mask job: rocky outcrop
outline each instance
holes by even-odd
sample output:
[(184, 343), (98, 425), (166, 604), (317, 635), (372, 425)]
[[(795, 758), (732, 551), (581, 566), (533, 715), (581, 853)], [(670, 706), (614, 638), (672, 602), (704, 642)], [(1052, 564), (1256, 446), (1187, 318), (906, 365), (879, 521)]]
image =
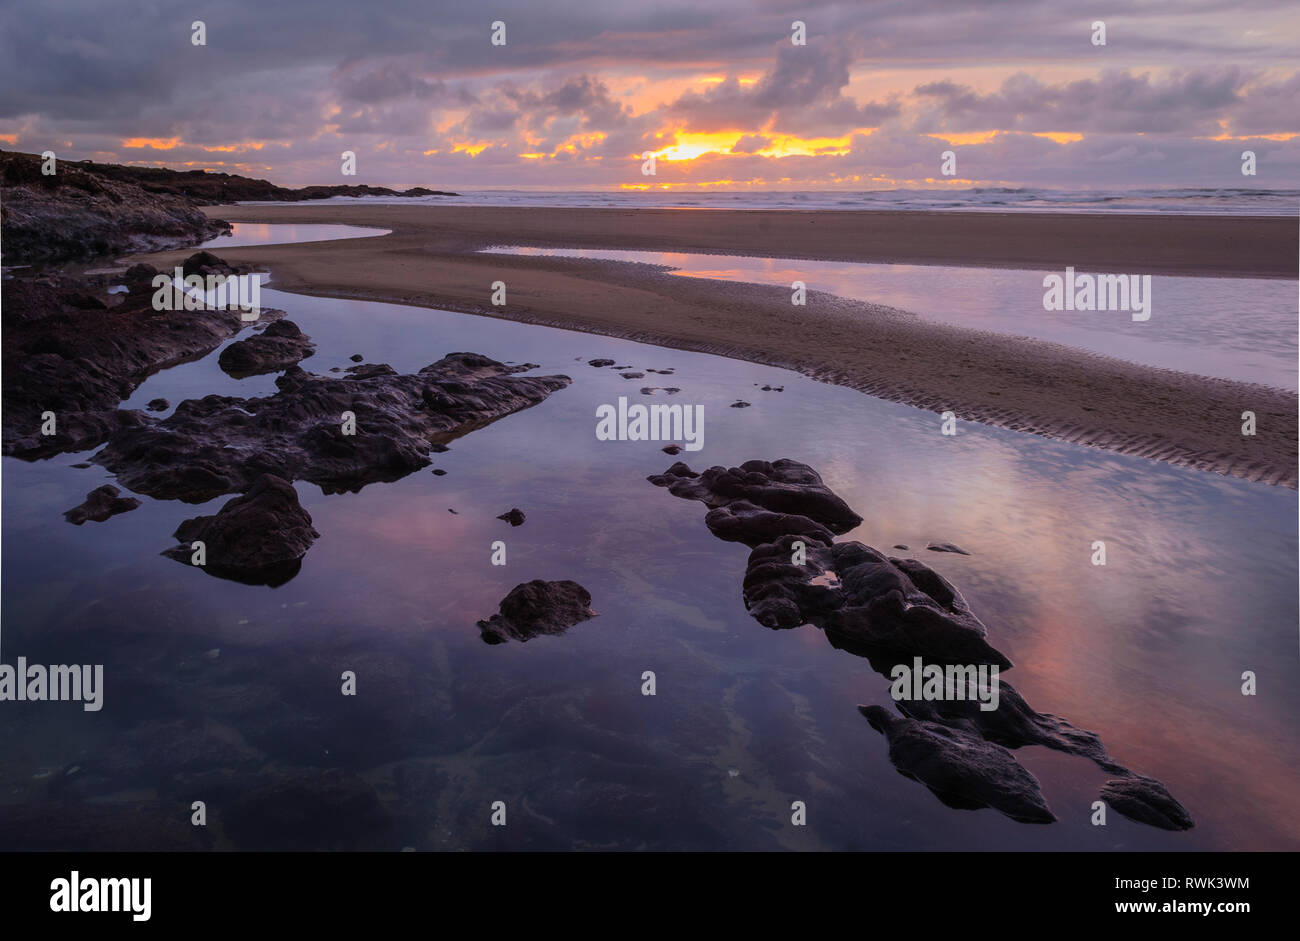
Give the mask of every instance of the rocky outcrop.
[[(114, 308), (90, 311), (67, 303), (82, 285), (62, 278), (14, 279), (5, 283), (3, 345), (3, 454), (33, 459), (94, 447), (116, 431), (148, 424), (151, 419), (139, 412), (116, 409), (152, 372), (206, 355), (248, 324), (237, 309), (153, 310), (151, 278), (159, 272), (144, 265), (128, 270), (128, 291)], [(262, 320), (279, 317), (283, 312), (262, 309)], [(216, 258), (200, 252), (185, 263), (204, 256)]]
[(229, 223), (209, 219), (192, 200), (171, 193), (148, 191), (129, 181), (107, 177), (68, 161), (59, 162), (52, 175), (43, 175), (40, 156), (2, 152), (0, 156), (0, 179), (3, 185), (3, 210), (0, 220), (7, 264), (33, 263), (93, 256), (149, 251), (193, 245), (229, 231)]
[(116, 434), (92, 460), (114, 472), (129, 489), (158, 498), (201, 502), (223, 494), (245, 491), (262, 474), (272, 474), (289, 481), (308, 480), (330, 493), (355, 491), (370, 483), (397, 480), (428, 465), (431, 447), (537, 403), (572, 381), (564, 376), (525, 377), (514, 375), (526, 366), (511, 367), (474, 353), (454, 353), (410, 375), (400, 375), (388, 365), (367, 365), (351, 376), (316, 376), (294, 365), (275, 381), (279, 392), (264, 398), (243, 398), (213, 395), (181, 402), (167, 419), (151, 419)]
[[(105, 185), (113, 184), (137, 187), (147, 193), (174, 196), (194, 205), (221, 205), (241, 201), (295, 202), (342, 196), (420, 197), (425, 196), (456, 196), (456, 193), (420, 187), (399, 191), (386, 187), (356, 184), (314, 185), (295, 189), (279, 186), (264, 180), (225, 173), (201, 170), (179, 171), (155, 167), (141, 167), (99, 163), (88, 161), (61, 161), (58, 166), (59, 173), (76, 173)], [(17, 164), (24, 168), (33, 167), (39, 176), (40, 158), (35, 155), (0, 151), (0, 162)]]
[(1100, 796), (1112, 809), (1133, 820), (1166, 830), (1179, 831), (1190, 829), (1195, 825), (1190, 814), (1167, 790), (1161, 782), (1143, 775), (1131, 774), (1124, 778), (1107, 781), (1101, 791)]
[(268, 474), (258, 478), (246, 493), (227, 502), (215, 515), (195, 517), (181, 523), (174, 535), (182, 544), (162, 553), (186, 564), (192, 564), (194, 541), (204, 543), (205, 564), (200, 567), (209, 574), (249, 584), (277, 586), (288, 581), (300, 570), (302, 558), (320, 534), (313, 528), (311, 516), (301, 507), (295, 489), (287, 480)]
[(81, 525), (87, 521), (104, 522), (112, 516), (132, 510), (140, 506), (140, 500), (130, 497), (120, 497), (119, 488), (106, 484), (90, 492), (84, 503), (64, 513), (65, 518), (75, 525)]
[[(1191, 817), (1157, 780), (1138, 775), (1108, 755), (1097, 733), (1077, 728), (1063, 718), (1034, 711), (1011, 685), (991, 672), (1012, 668), (1010, 660), (987, 641), (987, 629), (952, 583), (917, 559), (897, 559), (859, 542), (834, 542), (862, 521), (809, 467), (787, 459), (774, 462), (750, 461), (737, 468), (712, 467), (698, 475), (682, 462), (647, 480), (682, 498), (698, 500), (711, 507), (705, 522), (717, 537), (751, 546), (743, 587), (743, 600), (752, 617), (768, 628), (785, 629), (811, 624), (823, 630), (831, 645), (867, 659), (878, 673), (891, 678), (897, 664), (908, 661), (986, 671), (999, 698), (907, 698), (894, 701), (901, 718), (878, 705), (858, 708), (889, 741), (889, 757), (902, 774), (926, 784), (946, 805), (965, 809), (992, 807), (1023, 823), (1054, 821), (1036, 780), (1007, 750), (1035, 744), (1089, 759), (1117, 778), (1108, 782), (1102, 796), (1118, 813), (1167, 830), (1191, 827)], [(932, 543), (926, 548), (970, 554), (948, 543)]]
[(858, 706), (861, 712), (875, 729), (886, 736), (891, 761), (900, 773), (925, 785), (946, 805), (959, 809), (994, 808), (1014, 820), (1026, 823), (1051, 823), (1057, 819), (1044, 800), (1037, 779), (1015, 759), (1007, 749), (968, 732), (939, 724), (894, 716), (880, 706)]
[(309, 337), (302, 333), (299, 327), (290, 320), (280, 320), (269, 324), (263, 332), (244, 340), (237, 341), (223, 349), (218, 359), (218, 365), (228, 374), (236, 378), (281, 371), (312, 355), (315, 349)]
[(570, 580), (554, 581), (534, 580), (516, 586), (500, 603), (499, 613), (478, 622), (482, 638), (487, 644), (500, 644), (512, 639), (523, 642), (543, 634), (556, 635), (563, 633), (570, 627), (597, 615), (591, 608), (591, 595), (579, 584)]
[[(674, 496), (701, 501), (711, 508), (730, 509), (730, 514), (705, 519), (711, 530), (717, 525), (730, 535), (724, 537), (753, 546), (767, 540), (759, 538), (772, 521), (753, 516), (748, 506), (778, 514), (803, 516), (833, 534), (843, 534), (860, 524), (863, 520), (825, 485), (818, 474), (808, 466), (788, 459), (773, 462), (749, 461), (736, 468), (712, 467), (698, 474), (681, 462), (674, 463), (664, 474), (647, 478), (651, 483), (668, 489)], [(746, 517), (751, 519), (752, 532), (746, 533)]]

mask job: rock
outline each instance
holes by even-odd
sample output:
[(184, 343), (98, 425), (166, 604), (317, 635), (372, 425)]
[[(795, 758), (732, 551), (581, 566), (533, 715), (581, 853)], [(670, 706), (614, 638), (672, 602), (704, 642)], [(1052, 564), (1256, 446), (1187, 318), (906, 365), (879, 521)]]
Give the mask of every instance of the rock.
[[(892, 679), (902, 656), (937, 665), (1011, 667), (1010, 661), (986, 641), (987, 631), (954, 586), (919, 560), (892, 558), (859, 542), (835, 543), (834, 536), (862, 522), (808, 467), (793, 461), (751, 462), (729, 470), (716, 467), (697, 475), (680, 462), (649, 481), (685, 499), (697, 499), (712, 507), (705, 520), (716, 536), (752, 545), (742, 593), (751, 617), (772, 629), (812, 624), (822, 629), (833, 646), (866, 658), (877, 672)], [(982, 692), (964, 699), (897, 701), (901, 720), (879, 707), (859, 707), (890, 740), (890, 756), (902, 772), (927, 784), (944, 801), (955, 807), (994, 806), (1016, 819), (1044, 823), (1053, 819), (1032, 776), (1005, 750), (1035, 744), (1087, 758), (1121, 779), (1107, 784), (1118, 812), (1153, 825), (1174, 828), (1191, 825), (1191, 818), (1157, 780), (1140, 777), (1109, 756), (1096, 733), (1078, 728), (1059, 717), (1034, 711), (1008, 682), (998, 677), (998, 708), (986, 712), (979, 706), (990, 698)]]
[(359, 363), (363, 361), (364, 357), (358, 353), (357, 354), (353, 354), (350, 358), (351, 361), (355, 363)]
[(906, 551), (910, 548), (906, 545), (902, 544), (895, 544), (892, 548)]
[(83, 504), (65, 512), (64, 516), (70, 522), (76, 525), (81, 525), (88, 520), (99, 522), (105, 521), (114, 515), (130, 511), (140, 506), (140, 500), (130, 497), (119, 497), (119, 488), (106, 484), (90, 492)]
[(620, 373), (624, 379), (637, 379), (642, 378), (646, 375), (644, 372), (634, 371)]
[[(831, 544), (829, 533), (820, 537), (812, 531), (785, 535), (752, 550), (746, 570), (743, 593), (749, 613), (763, 625), (773, 629), (792, 628), (808, 622), (822, 628), (834, 645), (864, 654), (891, 652), (909, 657), (920, 656), (927, 662), (996, 665), (1001, 669), (1011, 668), (1010, 660), (986, 641), (987, 630), (952, 585), (916, 560), (893, 560), (858, 542)], [(806, 565), (793, 565), (794, 541), (805, 542)], [(819, 578), (825, 573), (835, 573), (835, 583)]]
[(156, 398), (149, 401), (146, 406), (147, 411), (166, 411), (170, 406), (169, 400), (163, 398)]
[(83, 164), (61, 159), (56, 174), (46, 176), (40, 172), (41, 160), (36, 154), (1, 153), (0, 166), (4, 189), (2, 235), (7, 265), (58, 261), (101, 255), (119, 255), (192, 245), (230, 230), (230, 224), (209, 218), (191, 201), (179, 195), (149, 191), (131, 182), (109, 179), (86, 171)]
[(934, 722), (976, 733), (988, 740), (1012, 749), (1030, 745), (1038, 745), (1091, 760), (1104, 770), (1116, 774), (1130, 774), (1127, 768), (1110, 758), (1097, 733), (1077, 728), (1061, 717), (1035, 712), (1008, 681), (1000, 679), (998, 685), (998, 708), (985, 711), (977, 699), (953, 700), (898, 699), (896, 706), (906, 717)]
[(946, 542), (931, 542), (926, 547), (927, 550), (938, 552), (956, 553), (970, 556), (971, 553), (954, 544)]
[(678, 393), (682, 390), (677, 387), (664, 387), (662, 391), (670, 395)]
[(959, 809), (994, 808), (1014, 820), (1026, 823), (1050, 823), (1057, 820), (1043, 797), (1037, 779), (1015, 759), (1007, 749), (969, 733), (937, 724), (893, 716), (881, 706), (858, 706), (859, 710), (875, 729), (886, 736), (890, 760), (901, 774), (925, 785), (946, 805)]
[(542, 634), (559, 635), (572, 626), (597, 615), (590, 607), (591, 596), (582, 586), (570, 580), (556, 581), (533, 580), (516, 586), (500, 604), (500, 613), (478, 623), (483, 641), (490, 644), (500, 644), (512, 639), (524, 642)]
[(729, 407), (736, 408), (742, 408), (751, 407), (751, 403), (739, 400), (736, 402), (731, 404)]
[(664, 452), (674, 456), (681, 453), (683, 449), (682, 447), (674, 444), (666, 446), (661, 449)]
[(236, 378), (281, 371), (312, 355), (315, 349), (309, 338), (291, 320), (280, 320), (270, 323), (262, 333), (228, 345), (220, 354), (218, 364), (223, 371)]
[(452, 449), (444, 444), (439, 443), (435, 443), (430, 446), (430, 451), (434, 453), (445, 453)]
[(588, 361), (588, 365), (599, 368), (615, 365), (615, 360), (609, 359), (598, 358)]
[[(429, 465), (430, 445), (465, 433), (501, 417), (539, 403), (572, 380), (563, 376), (523, 377), (511, 375), (517, 370), (474, 353), (455, 353), (410, 375), (399, 375), (386, 365), (367, 375), (317, 376), (293, 365), (276, 379), (277, 393), (260, 399), (213, 395), (180, 403), (170, 417), (150, 420), (118, 432), (92, 460), (113, 471), (128, 488), (157, 498), (201, 502), (222, 494), (246, 491), (261, 474), (272, 474), (287, 481), (308, 480), (329, 493), (355, 491), (370, 483), (397, 480)], [(342, 413), (355, 414), (355, 434), (343, 434)]]
[(444, 476), (448, 473), (445, 469), (437, 468), (432, 471), (432, 474), (436, 476)]
[(1107, 781), (1101, 790), (1100, 798), (1116, 811), (1126, 817), (1164, 830), (1179, 831), (1190, 829), (1195, 825), (1189, 813), (1167, 790), (1161, 782), (1145, 776), (1133, 774), (1128, 777)]
[[(59, 300), (70, 282), (55, 278), (46, 283), (15, 279), (5, 282), (3, 345), (3, 453), (30, 460), (95, 447), (119, 429), (147, 424), (150, 420), (137, 411), (119, 411), (116, 406), (153, 372), (206, 355), (246, 325), (237, 310), (153, 311), (150, 291), (127, 295), (122, 304), (109, 310), (67, 313)], [(41, 435), (42, 415), (49, 410), (57, 415), (57, 434)], [(263, 318), (280, 314), (263, 309)]]
[(749, 461), (736, 468), (711, 467), (698, 475), (682, 462), (675, 463), (663, 474), (647, 478), (651, 483), (668, 489), (674, 496), (702, 501), (711, 508), (723, 507), (741, 500), (772, 512), (805, 516), (838, 536), (860, 525), (862, 519), (825, 485), (819, 475), (807, 465), (788, 459), (782, 459), (774, 462)]
[(516, 527), (521, 525), (525, 522), (526, 516), (519, 508), (512, 508), (511, 510), (498, 516), (497, 519), (509, 522), (512, 527)]
[(288, 581), (300, 570), (302, 558), (319, 535), (312, 525), (312, 518), (299, 503), (296, 491), (288, 481), (270, 474), (262, 474), (246, 493), (227, 502), (216, 515), (188, 519), (179, 526), (174, 535), (182, 544), (162, 553), (187, 565), (191, 562), (193, 541), (201, 541), (205, 544), (206, 563), (202, 568), (210, 574), (244, 583), (276, 587)]

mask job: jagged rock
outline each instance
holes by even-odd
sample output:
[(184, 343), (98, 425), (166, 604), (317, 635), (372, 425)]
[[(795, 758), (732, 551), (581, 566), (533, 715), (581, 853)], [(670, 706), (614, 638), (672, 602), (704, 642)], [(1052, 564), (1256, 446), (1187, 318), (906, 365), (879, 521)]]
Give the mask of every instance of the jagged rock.
[[(751, 551), (744, 582), (744, 599), (752, 617), (769, 628), (787, 628), (810, 622), (824, 629), (832, 644), (859, 652), (891, 651), (940, 663), (989, 664), (1009, 669), (1011, 662), (986, 641), (987, 630), (954, 587), (935, 572), (916, 560), (894, 560), (858, 542), (831, 544), (829, 535), (806, 532), (784, 535)], [(805, 565), (793, 564), (796, 540), (804, 542)], [(834, 582), (823, 576), (834, 573)]]
[[(92, 460), (116, 473), (128, 488), (157, 498), (201, 502), (221, 494), (244, 491), (265, 472), (290, 480), (308, 480), (329, 493), (355, 491), (370, 483), (395, 480), (428, 466), (431, 446), (533, 405), (572, 381), (564, 376), (524, 377), (511, 375), (518, 370), (474, 353), (455, 353), (410, 375), (398, 375), (388, 366), (366, 375), (316, 376), (294, 365), (276, 379), (277, 393), (260, 399), (212, 395), (179, 403), (172, 415), (116, 434)], [(344, 434), (343, 412), (355, 415), (355, 434)]]
[(1131, 774), (1131, 776), (1105, 782), (1099, 797), (1118, 813), (1133, 820), (1166, 830), (1177, 831), (1190, 829), (1195, 825), (1191, 815), (1167, 790), (1161, 782), (1146, 776)]
[(497, 519), (509, 522), (512, 527), (516, 527), (522, 525), (525, 521), (526, 517), (523, 511), (517, 508), (512, 508), (511, 510), (498, 516)]
[(99, 522), (105, 521), (114, 515), (130, 511), (140, 506), (140, 500), (130, 497), (119, 497), (119, 488), (106, 484), (90, 492), (83, 504), (65, 512), (64, 516), (70, 522), (76, 525), (81, 525), (88, 520)]
[(910, 718), (935, 722), (975, 733), (988, 740), (1012, 749), (1030, 745), (1038, 745), (1089, 759), (1110, 773), (1129, 774), (1126, 768), (1109, 757), (1098, 735), (1094, 732), (1077, 728), (1058, 716), (1035, 712), (1007, 680), (1000, 679), (998, 685), (998, 708), (985, 711), (976, 699), (940, 700), (903, 699), (896, 702), (897, 708)]
[(239, 378), (283, 370), (312, 355), (315, 349), (309, 337), (303, 334), (296, 324), (288, 320), (279, 320), (268, 325), (262, 333), (231, 344), (221, 351), (218, 363), (221, 369), (234, 377)]
[(994, 808), (1014, 820), (1027, 823), (1050, 823), (1057, 820), (1043, 797), (1037, 779), (1015, 759), (1009, 751), (974, 734), (942, 725), (892, 715), (881, 706), (858, 706), (859, 710), (875, 729), (886, 736), (890, 760), (901, 774), (925, 785), (946, 805), (959, 809)]
[(948, 542), (931, 542), (926, 547), (927, 550), (938, 552), (955, 553), (969, 556), (971, 553), (956, 545)]
[(844, 534), (861, 523), (862, 519), (825, 485), (819, 475), (807, 465), (788, 459), (782, 459), (774, 462), (749, 461), (736, 468), (710, 467), (698, 475), (682, 462), (675, 463), (663, 475), (653, 475), (647, 479), (657, 486), (666, 487), (674, 496), (701, 501), (712, 508), (724, 507), (740, 501), (777, 513), (803, 516), (836, 534)]
[(478, 623), (483, 641), (490, 644), (500, 644), (512, 639), (524, 642), (542, 634), (559, 635), (572, 626), (597, 615), (590, 607), (591, 596), (582, 586), (570, 580), (554, 581), (533, 580), (516, 586), (500, 604), (500, 613)]
[(205, 544), (206, 563), (202, 568), (210, 574), (249, 584), (263, 584), (275, 587), (288, 581), (300, 570), (302, 558), (319, 535), (312, 525), (312, 518), (299, 503), (296, 491), (288, 481), (265, 473), (256, 480), (246, 493), (227, 502), (216, 515), (192, 518), (181, 523), (174, 535), (182, 544), (162, 553), (186, 564), (191, 562), (193, 541), (201, 541)]
[[(5, 282), (3, 346), (3, 453), (30, 460), (93, 447), (121, 429), (148, 424), (151, 419), (138, 412), (116, 408), (150, 375), (158, 370), (204, 356), (246, 325), (237, 309), (206, 309), (178, 312), (152, 310), (149, 282), (142, 282), (114, 309), (70, 312), (60, 301), (74, 281), (52, 278), (36, 281), (17, 279)], [(53, 412), (56, 418), (55, 435), (42, 435), (43, 414)], [(281, 312), (262, 309), (263, 319), (281, 316)]]
[(175, 194), (151, 192), (131, 182), (111, 179), (91, 173), (72, 161), (60, 161), (57, 174), (41, 174), (41, 159), (35, 155), (0, 152), (0, 171), (4, 186), (3, 240), (7, 264), (42, 262), (173, 248), (197, 243), (231, 230), (228, 223), (210, 219), (191, 201)]

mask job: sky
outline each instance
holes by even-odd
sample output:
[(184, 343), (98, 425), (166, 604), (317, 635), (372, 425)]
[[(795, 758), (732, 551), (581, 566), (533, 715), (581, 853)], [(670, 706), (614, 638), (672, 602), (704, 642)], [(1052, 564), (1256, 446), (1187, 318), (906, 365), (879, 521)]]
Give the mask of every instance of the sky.
[[(450, 3), (443, 0), (252, 2), (245, 0), (0, 0), (0, 148), (78, 159), (240, 173), (288, 185), (348, 183), (457, 189), (848, 190), (998, 186), (1104, 189), (1136, 187), (1300, 188), (1300, 4), (1290, 0), (889, 0), (496, 0)], [(1256, 153), (1256, 176), (1240, 173), (1245, 150)], [(343, 175), (343, 151), (355, 153), (355, 176)], [(203, 21), (206, 45), (194, 45), (194, 21)], [(942, 174), (943, 152), (954, 153), (954, 174)], [(492, 44), (495, 22), (504, 23), (504, 45)], [(1105, 25), (1105, 46), (1094, 43), (1097, 21)], [(795, 44), (794, 22), (804, 23), (804, 44)], [(646, 152), (654, 154), (654, 175), (644, 173)]]

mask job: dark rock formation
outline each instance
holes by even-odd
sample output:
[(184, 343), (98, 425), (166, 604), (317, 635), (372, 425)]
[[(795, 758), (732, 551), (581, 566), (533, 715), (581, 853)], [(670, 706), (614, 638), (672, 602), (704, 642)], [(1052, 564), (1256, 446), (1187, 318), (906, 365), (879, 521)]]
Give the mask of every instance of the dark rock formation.
[[(202, 357), (247, 325), (237, 309), (206, 309), (183, 311), (153, 311), (153, 290), (147, 272), (141, 272), (119, 306), (105, 310), (78, 310), (63, 304), (74, 283), (60, 278), (16, 279), (5, 282), (3, 345), (3, 453), (30, 460), (93, 447), (118, 430), (146, 425), (152, 420), (138, 411), (116, 409), (149, 375), (161, 369)], [(43, 414), (53, 412), (55, 434), (43, 435)], [(263, 309), (262, 319), (278, 317), (282, 312)]]
[(959, 809), (995, 808), (1014, 820), (1027, 823), (1050, 823), (1057, 820), (1043, 798), (1037, 779), (1014, 758), (1008, 750), (977, 735), (942, 725), (893, 716), (881, 706), (858, 706), (860, 711), (875, 729), (886, 736), (891, 761), (900, 773), (925, 785), (946, 805)]
[(516, 586), (500, 604), (500, 613), (478, 623), (483, 641), (490, 644), (500, 644), (512, 639), (524, 642), (542, 634), (559, 635), (572, 626), (597, 615), (590, 607), (591, 596), (582, 586), (570, 580), (554, 581), (533, 580)]
[(645, 377), (645, 372), (634, 371), (620, 373), (624, 379), (637, 379)]
[(1112, 809), (1133, 820), (1166, 830), (1177, 831), (1190, 829), (1195, 825), (1191, 815), (1167, 790), (1161, 782), (1143, 775), (1132, 774), (1128, 777), (1107, 781), (1101, 791), (1100, 796)]
[(724, 507), (740, 501), (777, 513), (800, 515), (820, 524), (834, 534), (843, 534), (860, 524), (863, 520), (825, 485), (818, 474), (808, 466), (787, 458), (775, 462), (749, 461), (736, 468), (712, 467), (698, 474), (681, 462), (674, 463), (664, 474), (651, 476), (647, 479), (657, 486), (666, 487), (674, 496), (701, 501), (712, 508)]
[(105, 521), (114, 515), (130, 511), (140, 506), (140, 500), (130, 497), (119, 497), (119, 488), (106, 484), (90, 492), (83, 504), (65, 512), (64, 516), (70, 522), (76, 525), (81, 525), (87, 520), (99, 522)]
[(191, 562), (193, 541), (201, 541), (205, 544), (206, 563), (202, 568), (210, 574), (249, 584), (277, 586), (286, 582), (299, 572), (302, 558), (319, 535), (313, 527), (310, 515), (300, 506), (296, 491), (288, 481), (266, 473), (258, 478), (246, 493), (229, 501), (214, 516), (201, 516), (184, 521), (173, 534), (183, 544), (166, 550), (163, 554), (187, 564)]
[(280, 320), (270, 324), (263, 332), (244, 340), (236, 341), (222, 350), (218, 362), (223, 371), (236, 378), (284, 370), (314, 353), (315, 349), (309, 338), (290, 320)]
[(615, 365), (615, 360), (609, 359), (598, 358), (588, 361), (588, 365), (599, 368)]
[(674, 444), (663, 447), (661, 450), (666, 453), (674, 456), (681, 453), (683, 449), (682, 447)]
[(173, 194), (150, 192), (130, 182), (105, 178), (69, 161), (58, 161), (54, 175), (41, 174), (42, 159), (34, 154), (0, 153), (0, 181), (3, 185), (3, 214), (0, 220), (7, 264), (22, 264), (181, 247), (209, 239), (231, 229), (228, 223), (209, 219), (192, 201)]
[[(682, 498), (699, 500), (711, 507), (705, 521), (716, 537), (751, 545), (742, 594), (751, 616), (771, 629), (811, 624), (822, 629), (831, 645), (867, 659), (875, 670), (889, 677), (901, 658), (919, 658), (926, 664), (990, 668), (987, 680), (997, 682), (997, 708), (985, 711), (980, 696), (928, 700), (921, 696), (896, 702), (901, 718), (878, 706), (858, 707), (889, 740), (891, 759), (901, 772), (924, 783), (946, 803), (957, 808), (993, 807), (1025, 823), (1053, 821), (1033, 776), (1006, 750), (1036, 744), (1088, 759), (1120, 778), (1108, 783), (1103, 795), (1119, 813), (1152, 825), (1175, 829), (1191, 826), (1191, 818), (1158, 781), (1139, 776), (1109, 756), (1096, 733), (1080, 729), (1059, 717), (1034, 711), (1011, 685), (990, 672), (1011, 668), (1011, 661), (987, 642), (987, 630), (952, 584), (919, 560), (893, 558), (859, 542), (836, 543), (834, 538), (862, 522), (806, 465), (784, 459), (771, 464), (755, 460), (733, 469), (714, 467), (698, 475), (680, 462), (648, 480)], [(957, 546), (930, 544), (939, 551), (965, 552)]]
[(497, 519), (509, 522), (512, 527), (516, 527), (522, 525), (525, 521), (526, 517), (523, 511), (517, 508), (512, 508), (511, 510), (498, 516)]
[(166, 411), (170, 406), (169, 400), (163, 398), (156, 398), (149, 401), (146, 405), (146, 410), (151, 411)]
[[(116, 434), (93, 460), (116, 473), (128, 488), (157, 498), (201, 502), (222, 494), (245, 491), (261, 474), (273, 474), (290, 481), (307, 480), (332, 493), (358, 490), (369, 483), (397, 480), (428, 465), (431, 446), (543, 401), (572, 380), (565, 376), (523, 377), (511, 375), (518, 370), (474, 353), (454, 353), (412, 375), (399, 375), (388, 366), (367, 367), (371, 372), (340, 377), (311, 375), (295, 365), (275, 380), (279, 392), (259, 399), (212, 395), (180, 403), (169, 418), (149, 421)], [(344, 434), (344, 412), (355, 416), (355, 434)]]
[(751, 403), (746, 402), (742, 400), (737, 400), (739, 401), (733, 403), (728, 407), (737, 408), (744, 408), (751, 407)]

